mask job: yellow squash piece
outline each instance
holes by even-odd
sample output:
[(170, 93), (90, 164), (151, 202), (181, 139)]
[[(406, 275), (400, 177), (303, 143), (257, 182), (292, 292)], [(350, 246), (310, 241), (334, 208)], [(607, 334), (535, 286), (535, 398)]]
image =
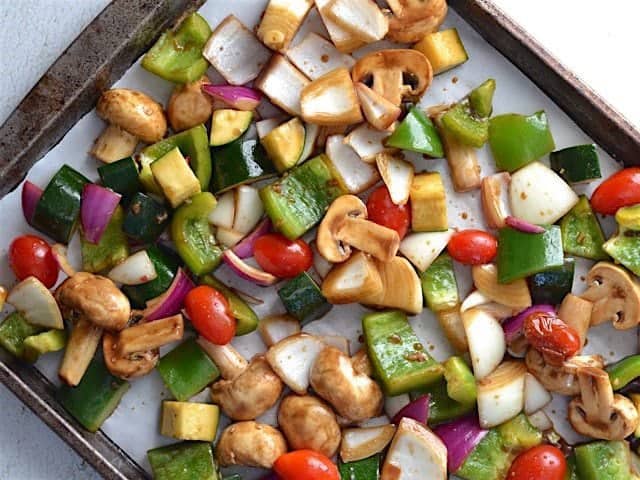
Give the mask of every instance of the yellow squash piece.
[(305, 128), (302, 122), (296, 117), (277, 127), (270, 132), (261, 139), (262, 144), (277, 170), (282, 173), (296, 165), (303, 151), (305, 140)]
[(434, 75), (447, 71), (467, 61), (468, 55), (455, 27), (426, 35), (421, 41), (416, 44), (413, 48), (419, 51), (425, 55), (431, 64)]
[(171, 401), (164, 401), (162, 411), (161, 434), (170, 437), (183, 440), (191, 440), (211, 442), (215, 439), (217, 431), (220, 413), (218, 406), (209, 404)]
[(413, 181), (410, 192), (410, 196), (412, 213), (412, 230), (418, 232), (441, 231), (447, 230), (448, 226), (446, 199), (446, 192), (439, 172), (428, 172), (415, 175)]
[(201, 191), (200, 182), (177, 147), (176, 147), (150, 165), (153, 177), (162, 190), (165, 196), (173, 208), (177, 207), (190, 197)]

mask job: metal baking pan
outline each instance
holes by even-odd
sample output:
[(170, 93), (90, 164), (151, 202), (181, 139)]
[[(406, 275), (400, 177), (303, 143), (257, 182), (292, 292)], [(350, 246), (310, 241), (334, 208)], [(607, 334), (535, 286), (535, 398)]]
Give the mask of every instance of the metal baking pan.
[[(101, 92), (119, 79), (141, 54), (149, 48), (162, 31), (179, 20), (181, 16), (198, 8), (205, 0), (115, 0), (88, 26), (47, 72), (0, 129), (0, 197), (15, 188), (33, 165), (58, 143), (70, 128), (85, 114), (93, 108)], [(520, 27), (505, 15), (489, 0), (450, 0), (450, 6), (489, 43), (505, 56), (527, 76), (592, 138), (613, 157), (624, 164), (636, 164), (640, 143), (640, 132), (588, 87), (566, 69)], [(104, 433), (91, 434), (82, 429), (62, 408), (55, 399), (53, 386), (38, 370), (15, 360), (0, 349), (0, 380), (20, 399), (67, 442), (106, 479), (145, 479), (149, 475)]]

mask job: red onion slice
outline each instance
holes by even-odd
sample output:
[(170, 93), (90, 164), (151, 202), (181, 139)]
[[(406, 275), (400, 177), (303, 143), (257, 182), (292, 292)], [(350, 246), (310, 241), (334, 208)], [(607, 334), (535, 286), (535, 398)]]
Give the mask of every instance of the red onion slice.
[(121, 199), (121, 195), (111, 190), (95, 184), (86, 184), (82, 193), (80, 217), (84, 235), (87, 240), (92, 243), (97, 244), (100, 240), (109, 223), (112, 216)]
[(519, 218), (512, 216), (507, 216), (505, 219), (505, 223), (509, 226), (524, 233), (537, 234), (544, 233), (546, 228), (531, 223)]

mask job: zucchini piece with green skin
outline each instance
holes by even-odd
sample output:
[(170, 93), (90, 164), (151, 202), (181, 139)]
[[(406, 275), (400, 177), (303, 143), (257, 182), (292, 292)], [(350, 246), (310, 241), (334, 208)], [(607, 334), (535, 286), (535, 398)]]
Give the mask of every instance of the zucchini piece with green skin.
[(475, 114), (482, 118), (490, 117), (493, 110), (492, 102), (496, 87), (496, 81), (490, 78), (470, 92), (468, 98), (471, 109), (475, 112)]
[(319, 287), (305, 271), (294, 278), (290, 279), (277, 292), (288, 313), (299, 321), (303, 325), (312, 321), (320, 318), (330, 311), (332, 306), (323, 296)]
[(549, 157), (552, 170), (556, 171), (564, 180), (571, 184), (586, 183), (601, 178), (601, 173), (598, 155), (595, 144), (588, 144), (570, 147), (550, 153)]
[(162, 191), (154, 180), (150, 167), (151, 163), (177, 147), (184, 156), (189, 158), (189, 164), (199, 181), (203, 191), (208, 189), (212, 173), (212, 162), (207, 131), (205, 125), (201, 124), (171, 136), (145, 148), (140, 152), (139, 161), (141, 165), (140, 180), (149, 192), (162, 195)]
[(563, 249), (565, 253), (586, 258), (593, 260), (605, 260), (609, 257), (602, 247), (605, 242), (605, 237), (600, 224), (590, 205), (589, 201), (586, 196), (581, 195), (578, 202), (563, 218), (560, 224), (562, 236)]
[(121, 399), (130, 387), (129, 382), (111, 375), (102, 361), (94, 358), (90, 364), (78, 386), (74, 387), (63, 385), (57, 392), (56, 397), (63, 407), (86, 429), (91, 432), (96, 432), (117, 407)]
[(122, 229), (127, 236), (140, 243), (150, 243), (155, 241), (164, 231), (169, 221), (169, 212), (165, 206), (151, 197), (138, 191), (133, 197), (127, 208), (123, 223)]
[(260, 196), (267, 214), (270, 218), (275, 228), (289, 239), (295, 239), (301, 236), (322, 220), (324, 215), (331, 204), (336, 198), (344, 193), (325, 162), (324, 155), (320, 155), (292, 169), (287, 175), (264, 187), (260, 191)]
[(252, 332), (257, 328), (259, 321), (258, 317), (253, 310), (242, 298), (212, 275), (205, 275), (200, 280), (200, 284), (209, 285), (222, 293), (228, 301), (233, 315), (236, 320), (236, 336), (240, 336), (248, 334)]
[(147, 456), (153, 472), (153, 479), (158, 480), (219, 480), (211, 443), (205, 442), (183, 442), (148, 450)]
[(574, 453), (566, 457), (567, 469), (565, 475), (564, 480), (580, 480), (577, 471), (576, 459)]
[(414, 106), (409, 111), (406, 116), (386, 141), (386, 146), (425, 154), (433, 158), (442, 158), (444, 155), (443, 145), (435, 126), (429, 117), (418, 108)]
[(640, 276), (640, 232), (629, 230), (622, 230), (615, 236), (609, 239), (603, 246), (604, 251), (613, 258), (616, 262), (621, 264), (635, 274)]
[(118, 161), (98, 167), (98, 171), (103, 186), (123, 195), (121, 202), (126, 205), (133, 195), (141, 189), (141, 183), (139, 177), (138, 166), (132, 157), (128, 157)]
[(538, 234), (525, 233), (509, 227), (503, 228), (499, 230), (497, 262), (498, 268), (498, 283), (506, 283), (535, 274), (553, 267), (560, 267), (564, 262), (561, 233), (559, 226), (551, 226), (545, 226), (545, 232)]
[(240, 185), (251, 183), (277, 175), (277, 171), (267, 156), (265, 150), (256, 138), (252, 128), (239, 138), (223, 146), (210, 148), (214, 166), (214, 174), (211, 184), (211, 190), (217, 194)]
[(462, 416), (472, 411), (475, 407), (475, 403), (461, 403), (452, 399), (448, 393), (448, 386), (446, 380), (442, 378), (428, 387), (420, 389), (410, 394), (413, 400), (425, 394), (429, 394), (429, 412), (428, 425), (433, 426), (453, 420)]
[(452, 356), (443, 363), (444, 371), (444, 376), (447, 386), (447, 394), (451, 399), (464, 405), (475, 405), (477, 397), (477, 391), (475, 378), (469, 367), (462, 358), (456, 356)]
[(624, 387), (632, 381), (640, 376), (640, 355), (633, 355), (624, 358), (612, 365), (607, 367), (607, 371), (609, 375), (612, 387), (614, 390), (618, 390)]
[(91, 183), (88, 179), (68, 165), (63, 165), (49, 182), (36, 206), (32, 222), (32, 226), (60, 243), (68, 243), (75, 232), (80, 211), (81, 197), (83, 189), (86, 184)]
[(453, 267), (453, 262), (451, 258), (447, 253), (443, 253), (430, 265), (428, 269), (420, 274), (422, 289), (427, 307), (434, 312), (444, 311), (455, 307), (459, 302), (459, 297), (455, 274)]
[(574, 450), (578, 476), (582, 480), (633, 480), (637, 478), (632, 472), (631, 463), (631, 455), (628, 444), (624, 441), (598, 441), (578, 446)]
[(462, 144), (478, 148), (482, 147), (487, 141), (489, 134), (489, 122), (484, 118), (479, 118), (472, 109), (467, 99), (456, 104), (440, 117), (440, 123), (443, 129)]
[(382, 385), (387, 395), (394, 396), (427, 387), (440, 379), (443, 374), (443, 367), (428, 354), (410, 325), (404, 313), (397, 311), (386, 311), (364, 315), (362, 322), (365, 341), (375, 375)]
[(24, 349), (23, 357), (26, 361), (35, 363), (41, 355), (52, 352), (58, 351), (64, 348), (66, 344), (67, 338), (66, 332), (63, 330), (50, 330), (34, 335), (28, 337), (23, 341)]
[(213, 112), (211, 125), (210, 146), (221, 146), (229, 143), (241, 137), (247, 130), (251, 124), (253, 116), (253, 112), (249, 111), (242, 111), (230, 109), (221, 109)]
[(573, 258), (566, 258), (563, 265), (551, 268), (533, 275), (528, 278), (528, 282), (533, 304), (546, 304), (557, 305), (561, 303), (566, 295), (571, 293), (574, 279), (575, 261)]
[(17, 358), (24, 358), (24, 340), (43, 331), (42, 327), (31, 325), (26, 320), (19, 312), (11, 312), (0, 325), (0, 346)]
[(304, 149), (306, 132), (303, 123), (296, 117), (275, 128), (261, 139), (262, 144), (277, 170), (281, 173), (293, 167), (297, 164)]
[(110, 269), (119, 263), (125, 260), (129, 255), (129, 248), (126, 236), (123, 230), (125, 214), (122, 207), (118, 206), (115, 210), (98, 244), (94, 244), (88, 241), (81, 234), (81, 251), (83, 270), (88, 272), (95, 273)]
[(370, 457), (355, 461), (346, 463), (340, 462), (338, 466), (339, 472), (342, 480), (378, 480), (380, 477), (381, 454), (378, 453)]
[(131, 286), (126, 285), (122, 287), (122, 290), (129, 299), (133, 307), (140, 309), (145, 307), (147, 301), (157, 297), (164, 293), (170, 286), (181, 263), (179, 258), (171, 251), (157, 245), (151, 245), (146, 250), (149, 257), (157, 273), (157, 277), (153, 280), (139, 285)]
[(520, 451), (528, 449), (541, 444), (543, 440), (542, 432), (532, 425), (524, 414), (519, 415), (497, 427), (498, 431), (501, 435), (504, 447), (514, 451)]
[(202, 192), (199, 181), (178, 148), (175, 148), (157, 160), (152, 163), (150, 167), (156, 183), (162, 188), (163, 194), (170, 204), (172, 208), (176, 208), (193, 195)]
[(177, 400), (185, 401), (201, 391), (218, 378), (220, 374), (218, 369), (210, 358), (197, 343), (194, 338), (190, 338), (168, 353), (160, 359), (157, 369), (166, 386)]
[(170, 230), (172, 239), (180, 256), (190, 270), (196, 275), (203, 275), (212, 271), (220, 264), (222, 257), (222, 250), (217, 244), (211, 227), (208, 221), (208, 216), (215, 207), (217, 202), (214, 196), (209, 192), (203, 192), (193, 196), (173, 213)]
[(515, 455), (505, 448), (502, 437), (497, 430), (491, 429), (472, 451), (457, 471), (453, 473), (458, 477), (464, 480), (501, 480), (505, 479)]

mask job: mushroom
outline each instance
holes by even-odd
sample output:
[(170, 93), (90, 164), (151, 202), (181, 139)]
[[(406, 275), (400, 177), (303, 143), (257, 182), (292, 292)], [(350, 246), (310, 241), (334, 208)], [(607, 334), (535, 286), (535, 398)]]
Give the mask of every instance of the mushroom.
[(558, 317), (566, 323), (570, 327), (574, 328), (579, 335), (581, 350), (585, 345), (594, 303), (569, 293), (563, 300), (558, 311)]
[(60, 379), (70, 386), (77, 386), (84, 375), (90, 363), (94, 356), (103, 333), (103, 329), (95, 325), (86, 319), (79, 318), (73, 327), (66, 346), (63, 359), (58, 372)]
[(528, 370), (547, 390), (565, 395), (578, 395), (580, 391), (577, 376), (577, 372), (579, 368), (585, 367), (604, 368), (604, 361), (601, 355), (585, 355), (575, 356), (563, 362), (562, 366), (559, 367), (547, 364), (542, 356), (537, 350), (530, 348), (526, 354), (525, 361)]
[(73, 320), (84, 319), (98, 326), (111, 331), (119, 331), (125, 328), (128, 324), (131, 312), (129, 301), (111, 280), (105, 277), (86, 272), (80, 272), (65, 280), (56, 290), (55, 297), (65, 318)]
[(265, 344), (269, 347), (290, 336), (300, 333), (300, 322), (289, 315), (285, 314), (267, 316), (260, 320), (257, 328), (261, 338)]
[(251, 421), (246, 421), (230, 425), (221, 433), (216, 449), (216, 458), (219, 465), (223, 467), (238, 465), (270, 469), (277, 458), (287, 452), (286, 442), (281, 432), (272, 426)]
[(386, 0), (393, 13), (389, 21), (389, 30), (386, 38), (392, 41), (403, 43), (414, 43), (419, 41), (427, 34), (437, 31), (444, 20), (448, 10), (446, 0)]
[(368, 123), (378, 131), (385, 131), (391, 128), (393, 124), (400, 116), (402, 112), (400, 107), (392, 103), (380, 94), (359, 81), (355, 86), (363, 113)]
[(170, 98), (167, 108), (167, 115), (173, 131), (179, 132), (191, 128), (208, 121), (212, 117), (213, 108), (211, 97), (202, 91), (202, 86), (212, 82), (205, 76), (191, 83), (176, 86)]
[(367, 55), (358, 60), (352, 69), (352, 76), (354, 83), (362, 82), (396, 106), (400, 106), (403, 100), (417, 100), (431, 84), (433, 74), (431, 66), (425, 55), (415, 50), (405, 49), (388, 49), (374, 52)]
[(125, 379), (133, 378), (145, 375), (155, 368), (159, 359), (159, 349), (149, 350), (127, 354), (120, 353), (117, 348), (118, 344), (118, 337), (111, 333), (107, 332), (103, 335), (102, 342), (104, 359), (106, 367), (114, 376)]
[(361, 374), (369, 376), (373, 376), (373, 367), (371, 361), (365, 348), (360, 348), (351, 358), (351, 362), (354, 370), (357, 374)]
[(365, 204), (357, 197), (353, 195), (342, 195), (335, 200), (329, 208), (319, 227), (316, 240), (319, 253), (328, 261), (335, 263), (343, 262), (350, 257), (352, 247), (367, 253), (383, 261), (388, 261), (396, 255), (399, 245), (399, 237), (395, 231), (367, 220), (367, 210)]
[(335, 265), (329, 272), (322, 283), (322, 294), (331, 304), (372, 303), (382, 295), (383, 287), (382, 280), (375, 261), (368, 255), (362, 252), (356, 252), (345, 262)]
[(622, 440), (632, 433), (638, 426), (640, 419), (633, 403), (627, 398), (613, 392), (608, 373), (600, 368), (582, 367), (577, 369), (577, 375), (580, 392), (580, 396), (575, 398), (570, 402), (568, 410), (568, 419), (576, 432), (593, 438), (607, 440)]
[(266, 354), (266, 359), (276, 373), (288, 387), (296, 393), (302, 395), (306, 394), (310, 381), (310, 375), (311, 369), (319, 353), (325, 346), (324, 342), (316, 336), (305, 333), (300, 333), (287, 337), (270, 347)]
[(290, 447), (295, 450), (302, 449), (311, 449), (330, 458), (337, 452), (341, 439), (341, 431), (334, 412), (326, 403), (316, 397), (308, 395), (303, 396), (289, 395), (281, 402), (278, 414), (278, 423)]
[(301, 92), (300, 101), (302, 117), (307, 122), (319, 125), (330, 126), (355, 124), (361, 122), (363, 118), (361, 113), (359, 99), (348, 69), (344, 67), (338, 67), (304, 86)]
[(172, 316), (152, 321), (142, 322), (134, 326), (129, 327), (119, 332), (117, 342), (117, 349), (118, 353), (124, 356), (135, 353), (150, 350), (154, 350), (169, 343), (182, 339), (184, 331), (184, 322), (182, 314), (178, 314)]
[(97, 140), (92, 152), (97, 158), (106, 162), (114, 161), (130, 155), (135, 149), (138, 139), (148, 143), (153, 143), (162, 139), (166, 133), (167, 125), (162, 106), (147, 95), (139, 91), (127, 89), (111, 89), (104, 92), (97, 103), (96, 110), (97, 114), (110, 125)]
[(311, 370), (310, 381), (312, 387), (318, 395), (332, 405), (339, 415), (353, 422), (362, 421), (379, 415), (383, 406), (383, 394), (378, 384), (365, 374), (357, 373), (349, 357), (336, 348), (327, 346), (319, 353)]
[(593, 302), (593, 309), (591, 317), (591, 325), (597, 325), (611, 320), (615, 329), (629, 329), (635, 327), (640, 322), (640, 287), (627, 271), (620, 267), (608, 262), (599, 262), (592, 267), (587, 276), (588, 290), (581, 295), (583, 299)]
[(390, 424), (360, 428), (348, 428), (343, 431), (343, 438), (340, 447), (340, 456), (343, 462), (353, 462), (367, 458), (380, 452), (385, 449), (394, 436), (395, 430), (395, 426)]

